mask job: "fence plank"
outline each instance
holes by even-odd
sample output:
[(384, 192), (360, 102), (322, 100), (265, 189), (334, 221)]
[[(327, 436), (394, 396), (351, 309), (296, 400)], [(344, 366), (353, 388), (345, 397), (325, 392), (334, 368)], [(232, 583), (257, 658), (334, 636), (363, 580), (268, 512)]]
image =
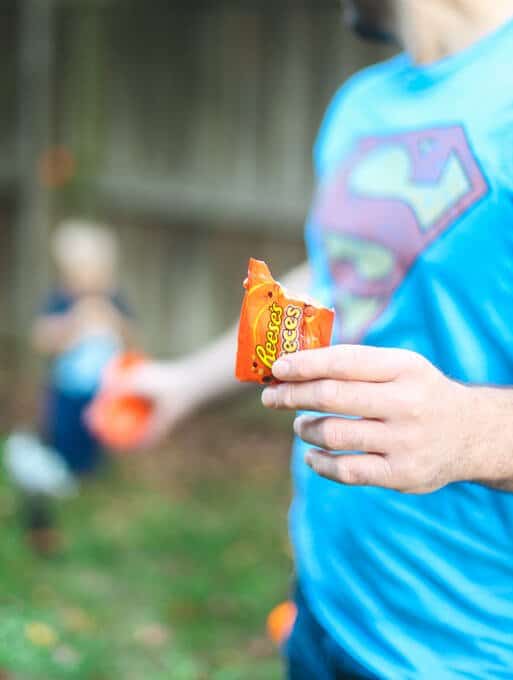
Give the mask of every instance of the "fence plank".
[(52, 0), (22, 0), (20, 12), (19, 57), (18, 76), (18, 132), (20, 180), (18, 186), (18, 205), (16, 225), (15, 258), (16, 282), (13, 292), (18, 330), (26, 330), (34, 310), (35, 302), (48, 285), (49, 277), (48, 245), (49, 223), (51, 213), (49, 193), (41, 183), (38, 173), (38, 160), (51, 143), (51, 95), (53, 88), (53, 45), (54, 9)]

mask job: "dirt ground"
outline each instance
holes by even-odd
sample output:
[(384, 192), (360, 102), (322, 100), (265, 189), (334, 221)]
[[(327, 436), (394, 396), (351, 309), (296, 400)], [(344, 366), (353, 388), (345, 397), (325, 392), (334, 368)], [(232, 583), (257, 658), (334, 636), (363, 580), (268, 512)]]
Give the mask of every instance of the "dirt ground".
[(63, 540), (62, 554), (55, 559), (42, 561), (30, 553), (18, 526), (16, 493), (5, 479), (0, 480), (0, 512), (4, 527), (4, 539), (0, 547), (0, 676), (15, 680), (170, 680), (278, 680), (283, 676), (279, 653), (266, 637), (265, 620), (270, 610), (288, 595), (292, 576), (291, 554), (287, 538), (287, 510), (290, 496), (289, 463), (291, 417), (267, 413), (259, 406), (257, 394), (220, 405), (185, 422), (162, 447), (152, 453), (123, 455), (115, 460), (105, 474), (85, 485), (80, 494), (56, 507)]
[(221, 403), (183, 423), (173, 435), (156, 450), (148, 455), (130, 457), (124, 462), (127, 474), (132, 475), (135, 471), (149, 483), (155, 484), (160, 489), (174, 489), (180, 482), (193, 483), (197, 480), (243, 479), (249, 481), (261, 481), (267, 477), (286, 479), (289, 474), (289, 464), (292, 435), (292, 419), (290, 415), (269, 413), (260, 406), (258, 394), (250, 394), (239, 400), (231, 400)]

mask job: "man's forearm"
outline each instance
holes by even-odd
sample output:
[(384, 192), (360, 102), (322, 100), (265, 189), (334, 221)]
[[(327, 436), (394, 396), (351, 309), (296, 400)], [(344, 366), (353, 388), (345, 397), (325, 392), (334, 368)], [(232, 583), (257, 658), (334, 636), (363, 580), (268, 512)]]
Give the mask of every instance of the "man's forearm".
[(477, 388), (472, 388), (478, 396), (475, 415), (476, 423), (482, 423), (481, 434), (475, 448), (482, 472), (475, 481), (492, 488), (513, 493), (513, 388)]

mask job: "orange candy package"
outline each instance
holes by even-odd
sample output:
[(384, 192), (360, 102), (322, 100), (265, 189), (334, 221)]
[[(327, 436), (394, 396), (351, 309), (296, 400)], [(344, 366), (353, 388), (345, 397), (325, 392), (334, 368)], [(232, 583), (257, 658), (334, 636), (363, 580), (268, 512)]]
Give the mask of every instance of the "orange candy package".
[(135, 352), (125, 352), (114, 359), (107, 367), (104, 377), (104, 386), (94, 400), (87, 413), (87, 422), (90, 429), (106, 447), (114, 451), (129, 451), (135, 448), (143, 441), (153, 409), (152, 401), (137, 396), (127, 395), (118, 396), (111, 393), (108, 387), (118, 379), (125, 376), (127, 372), (144, 363), (147, 359), (142, 355)]
[(279, 382), (272, 375), (272, 366), (278, 357), (304, 350), (328, 346), (331, 341), (335, 314), (333, 310), (315, 306), (303, 300), (290, 298), (284, 288), (274, 280), (267, 265), (262, 261), (251, 259), (249, 263), (248, 277), (244, 283), (245, 293), (240, 320), (236, 366), (236, 378), (244, 382), (255, 382), (266, 385)]

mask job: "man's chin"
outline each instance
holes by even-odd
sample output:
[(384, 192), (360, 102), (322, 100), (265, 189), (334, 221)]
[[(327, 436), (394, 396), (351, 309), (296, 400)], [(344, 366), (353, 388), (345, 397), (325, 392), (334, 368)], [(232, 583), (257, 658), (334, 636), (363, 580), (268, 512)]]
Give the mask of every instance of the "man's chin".
[(350, 24), (351, 30), (362, 39), (369, 41), (390, 44), (394, 44), (396, 41), (395, 37), (390, 33), (386, 31), (378, 29), (378, 28), (361, 21), (355, 21)]
[(364, 40), (389, 44), (397, 42), (396, 41), (395, 37), (390, 33), (364, 20), (355, 9), (347, 5), (344, 10), (344, 20), (347, 26), (357, 35)]

